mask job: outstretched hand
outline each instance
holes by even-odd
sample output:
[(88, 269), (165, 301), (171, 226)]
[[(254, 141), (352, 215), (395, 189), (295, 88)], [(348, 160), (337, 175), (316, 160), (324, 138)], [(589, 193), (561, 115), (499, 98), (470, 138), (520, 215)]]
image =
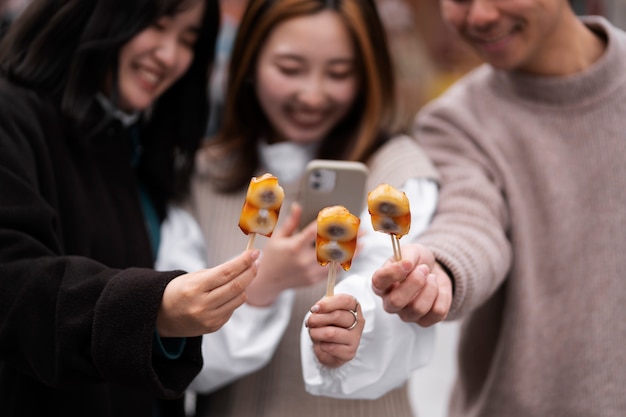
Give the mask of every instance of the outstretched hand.
[(403, 259), (399, 261), (389, 260), (379, 269), (375, 272), (372, 278), (372, 288), (375, 294), (382, 298), (384, 307), (387, 312), (397, 314), (404, 322), (414, 322), (424, 327), (428, 327), (441, 321), (447, 317), (452, 301), (452, 284), (451, 279), (441, 266), (436, 262), (432, 251), (422, 245), (413, 244), (402, 247)]
[(242, 305), (246, 299), (245, 290), (257, 273), (257, 262), (260, 252), (257, 248), (243, 253), (237, 257), (225, 263), (215, 267), (181, 275), (172, 280), (165, 289), (157, 317), (157, 332), (162, 337), (191, 337), (213, 332), (222, 327), (231, 316), (235, 309)]
[(305, 323), (309, 330), (309, 334), (313, 343), (314, 352), (317, 358), (323, 365), (334, 368), (341, 366), (355, 357), (361, 338), (365, 323), (361, 308), (357, 301), (353, 296), (346, 294), (336, 294), (336, 295), (324, 297), (311, 308), (311, 314), (307, 319)]

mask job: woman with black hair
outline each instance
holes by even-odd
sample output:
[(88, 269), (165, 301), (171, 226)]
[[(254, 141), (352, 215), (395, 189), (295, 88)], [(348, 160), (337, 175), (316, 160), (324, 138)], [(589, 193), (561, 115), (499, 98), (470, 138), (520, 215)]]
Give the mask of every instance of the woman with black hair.
[[(257, 251), (248, 251), (217, 267), (187, 274), (182, 271), (156, 272), (152, 269), (159, 242), (159, 226), (165, 215), (165, 204), (176, 192), (176, 171), (190, 168), (193, 154), (206, 126), (208, 110), (206, 87), (219, 21), (218, 2), (210, 0), (40, 0), (32, 3), (15, 21), (0, 46), (0, 334), (0, 414), (8, 416), (154, 416), (156, 399), (178, 399), (202, 365), (199, 335), (219, 329), (245, 299), (244, 290), (256, 274)], [(160, 407), (157, 414), (167, 415), (171, 410)]]

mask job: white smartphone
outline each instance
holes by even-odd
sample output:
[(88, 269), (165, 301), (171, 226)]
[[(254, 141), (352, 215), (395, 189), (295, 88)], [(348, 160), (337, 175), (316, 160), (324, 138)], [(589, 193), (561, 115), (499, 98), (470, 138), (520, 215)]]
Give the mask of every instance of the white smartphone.
[(316, 219), (319, 211), (326, 207), (337, 205), (345, 206), (353, 214), (358, 216), (365, 207), (366, 201), (365, 189), (368, 170), (366, 165), (361, 162), (317, 159), (308, 162), (303, 180), (299, 201), (303, 209), (302, 216), (300, 220), (299, 229), (303, 228)]

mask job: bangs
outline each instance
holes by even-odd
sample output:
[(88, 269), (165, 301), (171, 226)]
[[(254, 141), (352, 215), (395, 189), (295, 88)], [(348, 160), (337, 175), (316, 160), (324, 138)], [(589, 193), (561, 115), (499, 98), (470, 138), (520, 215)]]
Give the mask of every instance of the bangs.
[(162, 16), (164, 15), (169, 16), (173, 16), (177, 14), (185, 11), (193, 7), (194, 5), (203, 0), (166, 0), (162, 2), (161, 9), (158, 11), (157, 16)]

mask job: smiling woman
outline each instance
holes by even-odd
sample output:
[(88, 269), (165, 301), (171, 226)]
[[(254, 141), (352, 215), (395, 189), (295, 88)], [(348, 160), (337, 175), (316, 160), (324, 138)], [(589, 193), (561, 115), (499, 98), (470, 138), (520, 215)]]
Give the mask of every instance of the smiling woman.
[(207, 80), (219, 23), (218, 2), (211, 0), (38, 0), (31, 3), (12, 24), (0, 46), (0, 264), (0, 408), (2, 415), (39, 416), (48, 414), (69, 416), (148, 416), (157, 410), (160, 417), (183, 414), (181, 395), (201, 367), (200, 335), (219, 329), (246, 297), (243, 292), (255, 275), (258, 251), (248, 251), (220, 266), (186, 274), (181, 271), (156, 272), (152, 267), (160, 244), (159, 226), (165, 217), (166, 202), (174, 196), (178, 168), (191, 164), (208, 117)]
[[(256, 82), (256, 91), (260, 106), (264, 109), (273, 129), (270, 136), (266, 138), (269, 143), (288, 141), (303, 144), (317, 142), (321, 137), (325, 137), (339, 121), (343, 119), (351, 108), (357, 93), (357, 89), (360, 82), (351, 36), (338, 14), (329, 10), (314, 15), (295, 18), (284, 23), (272, 31), (259, 53), (255, 76)], [(326, 46), (319, 49), (320, 43)], [(326, 30), (320, 31), (321, 26)]]
[[(196, 171), (191, 175), (191, 194), (174, 209), (164, 228), (164, 250), (159, 253), (159, 263), (184, 269), (194, 265), (212, 266), (238, 254), (248, 238), (235, 230), (250, 178), (269, 171), (278, 178), (286, 196), (272, 237), (254, 241), (263, 251), (258, 274), (246, 291), (247, 300), (222, 329), (203, 337), (204, 368), (189, 387), (199, 393), (199, 415), (241, 416), (260, 415), (276, 417), (310, 416), (343, 417), (350, 415), (368, 417), (412, 415), (405, 385), (408, 373), (424, 364), (433, 339), (431, 330), (409, 325), (382, 310), (368, 283), (372, 270), (390, 257), (388, 236), (373, 231), (366, 211), (360, 213), (359, 255), (355, 254), (349, 274), (338, 271), (337, 292), (324, 298), (329, 270), (319, 264), (312, 242), (316, 240), (317, 225), (314, 220), (299, 228), (302, 209), (297, 203), (308, 162), (314, 159), (356, 160), (369, 166), (368, 191), (384, 181), (406, 192), (415, 211), (408, 242), (423, 230), (434, 209), (437, 194), (436, 173), (416, 143), (402, 134), (404, 126), (397, 124), (395, 79), (385, 34), (374, 0), (250, 0), (241, 21), (230, 62), (221, 130), (198, 151)], [(376, 370), (348, 378), (342, 377), (353, 362), (370, 364)], [(370, 395), (374, 386), (382, 387), (375, 401)], [(305, 320), (308, 326), (303, 332), (303, 323), (308, 311), (316, 312)], [(351, 394), (353, 401), (338, 400)]]
[(187, 71), (194, 57), (194, 47), (200, 31), (201, 19), (204, 14), (205, 5), (203, 1), (193, 1), (179, 12), (171, 16), (166, 15), (159, 18), (150, 26), (131, 39), (120, 49), (118, 79), (120, 103), (119, 107), (126, 111), (144, 110)]

